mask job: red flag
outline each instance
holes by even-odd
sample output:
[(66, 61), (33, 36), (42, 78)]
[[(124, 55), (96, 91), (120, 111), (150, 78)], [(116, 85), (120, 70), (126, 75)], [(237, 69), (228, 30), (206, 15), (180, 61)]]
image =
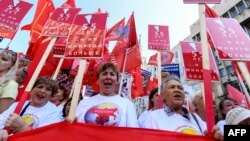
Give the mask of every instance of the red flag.
[(233, 87), (229, 84), (227, 84), (226, 88), (227, 86), (228, 97), (235, 99), (239, 104), (242, 104), (242, 100), (244, 99), (244, 95), (237, 89)]
[(128, 71), (132, 76), (133, 78), (131, 93), (132, 100), (133, 99), (137, 98), (135, 97), (140, 97), (144, 96), (143, 88), (143, 84), (141, 71), (141, 67), (139, 66), (135, 68)]
[(250, 61), (245, 61), (245, 63), (249, 72), (250, 72)]
[(113, 55), (115, 56), (118, 67), (120, 71), (123, 69), (123, 65), (125, 60), (126, 51), (127, 53), (127, 58), (124, 70), (126, 71), (141, 65), (141, 56), (140, 49), (138, 44), (136, 30), (134, 17), (134, 13), (132, 13), (122, 33), (120, 38), (117, 43), (112, 52)]
[(75, 8), (76, 7), (75, 0), (68, 0), (60, 6), (63, 8)]
[(37, 6), (36, 10), (35, 15), (31, 24), (26, 25), (21, 28), (23, 30), (30, 30), (30, 34), (31, 38), (30, 42), (32, 43), (36, 42), (36, 41), (39, 37), (43, 27), (50, 16), (55, 9), (54, 5), (52, 1), (53, 0), (39, 0), (37, 4)]
[(189, 141), (215, 141), (212, 136), (202, 136), (186, 134), (175, 132), (158, 130), (148, 129), (136, 128), (116, 127), (98, 126), (82, 124), (83, 123), (70, 123), (66, 121), (63, 121), (58, 123), (30, 130), (29, 131), (16, 134), (13, 135), (8, 138), (8, 141), (65, 141), (71, 141), (75, 140), (84, 139), (88, 141), (100, 141), (100, 139), (104, 139), (110, 141), (139, 141), (137, 140), (144, 141), (150, 141), (148, 140), (159, 141), (167, 140), (174, 141), (178, 141), (182, 140)]
[[(161, 52), (161, 64), (164, 65), (171, 64), (172, 60), (174, 56), (174, 53), (173, 52), (169, 52), (163, 51), (165, 52)], [(153, 55), (152, 55), (149, 60), (148, 65), (152, 65), (157, 66), (157, 62), (158, 64), (157, 59), (157, 53)]]
[(158, 79), (157, 78), (153, 78), (153, 80), (150, 80), (150, 78), (147, 82), (144, 93), (146, 93), (144, 94), (149, 96), (150, 93), (153, 88), (158, 87)]
[(220, 16), (212, 9), (206, 4), (205, 5), (205, 17), (216, 18)]
[(105, 40), (107, 41), (118, 40), (120, 37), (123, 31), (125, 23), (125, 18), (124, 18), (121, 20), (112, 27), (106, 32)]
[[(127, 49), (127, 56), (126, 60), (125, 71), (126, 71), (141, 65), (141, 55), (140, 50), (138, 46), (139, 45), (136, 45), (132, 47)], [(126, 53), (126, 48), (124, 48), (120, 46), (116, 46), (116, 47), (113, 51), (112, 53), (114, 56), (116, 60), (117, 65), (120, 71), (122, 71), (123, 66), (124, 62), (124, 60)]]

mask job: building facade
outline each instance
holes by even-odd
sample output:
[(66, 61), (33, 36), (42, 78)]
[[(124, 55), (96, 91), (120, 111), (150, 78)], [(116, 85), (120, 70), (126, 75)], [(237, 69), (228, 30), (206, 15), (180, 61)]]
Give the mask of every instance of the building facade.
[[(240, 24), (247, 34), (250, 35), (250, 0), (223, 0), (223, 3), (214, 5), (212, 9), (222, 18), (235, 18)], [(224, 61), (220, 60), (218, 56), (216, 51), (214, 50), (213, 52), (217, 66), (221, 82), (217, 83), (213, 83), (213, 91), (217, 97), (219, 97), (225, 94), (225, 87), (228, 83), (237, 88), (240, 90), (240, 86), (239, 86), (235, 76), (231, 61)], [(198, 19), (197, 21), (190, 26), (190, 35), (183, 40), (185, 41), (200, 41), (200, 27)], [(172, 49), (172, 51), (176, 53), (175, 54), (174, 63), (181, 62), (183, 62), (179, 44)], [(199, 82), (191, 81), (187, 81), (186, 83), (191, 86), (192, 86), (195, 92), (200, 91), (201, 87)], [(185, 74), (184, 69), (181, 73), (182, 76), (186, 75)], [(184, 68), (182, 63), (181, 67)], [(181, 77), (184, 78), (186, 77)]]

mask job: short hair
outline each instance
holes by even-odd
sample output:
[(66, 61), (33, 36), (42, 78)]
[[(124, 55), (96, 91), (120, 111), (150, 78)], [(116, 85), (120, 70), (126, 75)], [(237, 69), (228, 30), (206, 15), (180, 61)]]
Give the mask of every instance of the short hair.
[(150, 92), (149, 97), (149, 105), (148, 109), (152, 109), (154, 105), (154, 104), (151, 100), (153, 99), (154, 95), (157, 95), (158, 93), (158, 87), (155, 87), (157, 88), (153, 88)]
[(176, 76), (174, 75), (170, 75), (165, 79), (164, 80), (161, 85), (161, 93), (162, 93), (166, 83), (172, 80), (179, 81), (177, 82), (181, 83), (180, 79)]
[(116, 65), (110, 62), (106, 62), (102, 64), (98, 67), (97, 74), (97, 78), (98, 80), (101, 73), (109, 68), (111, 68), (115, 73), (117, 77), (117, 82), (119, 79), (119, 73), (118, 69)]
[(33, 88), (31, 89), (34, 89), (37, 85), (44, 84), (47, 86), (50, 86), (52, 90), (52, 94), (53, 96), (56, 92), (57, 93), (59, 87), (55, 80), (52, 79), (48, 77), (41, 77), (39, 78), (38, 78), (34, 84)]
[(226, 117), (226, 114), (222, 113), (223, 107), (224, 102), (227, 100), (234, 101), (232, 102), (238, 103), (235, 99), (228, 97), (226, 97), (220, 101), (219, 105), (219, 109), (223, 119), (227, 118)]

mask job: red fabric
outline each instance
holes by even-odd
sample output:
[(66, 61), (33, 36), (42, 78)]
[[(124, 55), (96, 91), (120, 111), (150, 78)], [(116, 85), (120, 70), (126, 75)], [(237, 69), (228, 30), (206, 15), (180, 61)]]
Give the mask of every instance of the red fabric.
[(206, 84), (204, 86), (205, 96), (206, 104), (205, 102), (206, 116), (207, 130), (209, 135), (212, 135), (211, 130), (212, 132), (212, 129), (215, 124), (214, 114), (213, 101), (212, 87), (211, 70), (203, 69), (203, 76), (204, 82), (202, 83)]
[(124, 18), (121, 20), (113, 26), (106, 32), (105, 39), (106, 41), (110, 41), (117, 40), (119, 39), (123, 29), (124, 29), (125, 22), (125, 18)]
[(64, 8), (75, 8), (76, 7), (75, 0), (68, 0), (62, 4), (61, 7)]
[[(163, 51), (165, 52), (161, 52), (161, 64), (164, 65), (171, 64), (172, 60), (174, 56), (174, 53), (173, 52), (169, 52)], [(153, 55), (152, 55), (149, 60), (148, 65), (152, 65), (157, 66), (158, 62), (157, 61), (157, 53)]]
[[(18, 88), (18, 94), (15, 100), (16, 101), (20, 101), (20, 100), (25, 89), (25, 87), (20, 87), (22, 88)], [(30, 99), (30, 95), (27, 95), (29, 96), (25, 99), (28, 100)]]
[(61, 69), (67, 68), (71, 68), (74, 61), (74, 59), (64, 59), (63, 63), (61, 67)]
[(198, 136), (178, 133), (174, 132), (148, 129), (136, 128), (115, 127), (99, 126), (87, 125), (79, 123), (75, 123), (71, 124), (65, 121), (43, 127), (29, 131), (16, 134), (8, 138), (8, 141), (75, 141), (77, 140), (96, 141), (104, 140), (109, 141), (139, 141), (137, 140), (144, 141), (162, 141), (166, 140), (173, 141), (182, 141), (180, 140), (189, 141), (216, 141), (210, 136)]
[(121, 36), (112, 52), (112, 56), (113, 54), (115, 58), (119, 69), (121, 71), (123, 70), (123, 66), (126, 52), (126, 49), (129, 48), (127, 52), (127, 58), (125, 66), (125, 71), (126, 71), (141, 65), (141, 55), (139, 46), (137, 41), (137, 37), (135, 24), (134, 17), (134, 13), (132, 13), (125, 27)]
[(250, 72), (250, 61), (245, 61), (246, 67), (247, 65), (248, 72)]
[(239, 104), (241, 104), (243, 99), (244, 99), (244, 95), (237, 89), (233, 87), (229, 84), (227, 84), (226, 89), (227, 87), (228, 97), (235, 99)]
[(149, 78), (149, 80), (147, 82), (144, 93), (145, 93), (145, 95), (149, 96), (150, 93), (153, 88), (158, 87), (158, 79), (157, 78), (153, 78), (152, 82)]
[[(39, 75), (39, 77), (45, 76), (52, 77), (56, 69), (59, 62), (59, 58), (57, 58), (53, 57), (53, 53), (51, 51), (41, 71)], [(47, 47), (46, 45), (45, 48)]]
[[(125, 69), (125, 71), (127, 71), (141, 65), (141, 55), (140, 50), (138, 45), (136, 45), (128, 49), (127, 54)], [(126, 53), (126, 48), (125, 48), (121, 46), (116, 46), (112, 53), (115, 57), (117, 65), (120, 71), (122, 71), (123, 66)]]
[(205, 5), (205, 17), (216, 18), (220, 16), (212, 9), (206, 4)]
[(20, 29), (25, 30), (30, 30), (30, 34), (31, 38), (30, 42), (32, 43), (36, 42), (36, 41), (39, 37), (43, 27), (50, 16), (55, 9), (54, 5), (52, 1), (53, 0), (39, 0), (37, 4), (36, 10), (32, 23), (24, 26)]
[(145, 95), (143, 91), (143, 84), (141, 71), (141, 67), (139, 66), (135, 68), (128, 71), (132, 76), (133, 78), (132, 86), (131, 91), (131, 95), (132, 99), (134, 99), (138, 97), (141, 97)]

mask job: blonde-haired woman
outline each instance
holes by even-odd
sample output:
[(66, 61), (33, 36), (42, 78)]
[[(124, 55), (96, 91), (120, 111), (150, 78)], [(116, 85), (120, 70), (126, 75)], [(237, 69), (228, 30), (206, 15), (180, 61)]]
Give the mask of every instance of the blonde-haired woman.
[(15, 81), (16, 72), (18, 63), (17, 54), (14, 52), (10, 50), (0, 50), (0, 114), (7, 109), (8, 109), (11, 104), (15, 102), (15, 99), (17, 95), (18, 91), (18, 85)]

